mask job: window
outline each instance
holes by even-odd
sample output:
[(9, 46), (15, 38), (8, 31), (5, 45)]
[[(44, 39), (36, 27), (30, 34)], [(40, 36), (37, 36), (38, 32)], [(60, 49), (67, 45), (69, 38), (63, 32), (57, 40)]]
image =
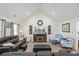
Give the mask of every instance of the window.
[(18, 35), (18, 24), (14, 24), (14, 35)]
[(5, 26), (6, 30), (6, 36), (11, 36), (11, 23), (10, 22), (6, 22), (6, 28)]
[(4, 25), (6, 21), (4, 19), (0, 19), (0, 38), (5, 36), (5, 25)]
[(2, 20), (0, 20), (0, 37), (1, 39), (1, 34), (2, 24)]

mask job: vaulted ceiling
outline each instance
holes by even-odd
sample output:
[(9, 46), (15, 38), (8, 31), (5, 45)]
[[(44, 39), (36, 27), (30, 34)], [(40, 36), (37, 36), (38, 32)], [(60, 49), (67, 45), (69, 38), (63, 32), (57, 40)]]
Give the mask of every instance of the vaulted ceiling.
[(62, 21), (71, 19), (77, 17), (79, 17), (79, 4), (77, 3), (41, 3), (43, 4), (39, 3), (0, 3), (0, 16), (4, 16), (12, 20), (18, 20), (16, 21), (25, 20), (30, 16), (33, 15), (36, 11), (41, 10), (43, 11), (41, 12), (43, 12), (48, 15), (48, 16), (52, 18), (52, 20), (56, 19), (58, 21)]

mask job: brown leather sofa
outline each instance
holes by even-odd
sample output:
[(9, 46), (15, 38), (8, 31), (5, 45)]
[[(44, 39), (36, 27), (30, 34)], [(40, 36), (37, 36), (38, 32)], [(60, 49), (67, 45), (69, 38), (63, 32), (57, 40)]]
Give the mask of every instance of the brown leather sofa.
[(16, 46), (13, 46), (11, 51), (18, 51), (24, 42), (24, 40), (22, 40), (18, 41), (15, 45)]
[[(0, 39), (0, 54), (6, 52), (14, 51), (18, 51), (23, 43), (26, 43), (24, 42), (26, 41), (22, 40), (19, 41), (18, 35), (14, 36), (8, 36), (1, 38)], [(2, 45), (6, 43), (11, 43), (15, 45), (13, 46), (4, 46)]]

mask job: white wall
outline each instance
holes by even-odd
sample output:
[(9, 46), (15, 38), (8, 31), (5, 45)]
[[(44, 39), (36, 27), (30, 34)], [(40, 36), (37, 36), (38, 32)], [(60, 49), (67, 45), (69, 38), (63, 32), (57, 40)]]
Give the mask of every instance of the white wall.
[(0, 19), (3, 19), (7, 21), (8, 22), (9, 22), (19, 23), (20, 19), (19, 21), (15, 18), (16, 19), (5, 17), (7, 16), (1, 16), (0, 14)]
[[(55, 21), (53, 21), (55, 20), (42, 13), (38, 13), (36, 14), (35, 14), (29, 18), (24, 21), (20, 22), (20, 31), (22, 31), (25, 36), (26, 36), (28, 41), (30, 41), (30, 38), (31, 36), (33, 41), (33, 35), (29, 35), (29, 25), (33, 25), (33, 27), (38, 26), (37, 23), (38, 20), (41, 19), (42, 19), (44, 23), (43, 27), (44, 25), (48, 34), (47, 27), (49, 25), (53, 26), (52, 27), (52, 29), (51, 33), (52, 31), (51, 35), (48, 35), (47, 39), (48, 37), (48, 41), (50, 36), (50, 39), (53, 39), (54, 38), (56, 33), (60, 33), (64, 36), (62, 37), (67, 37), (68, 36), (74, 38), (75, 38), (74, 45), (74, 47), (77, 51), (78, 49), (78, 40), (79, 40), (77, 36), (76, 23), (77, 22), (79, 22), (79, 18), (70, 19), (69, 21), (65, 21), (60, 23)], [(70, 32), (69, 33), (63, 32), (62, 31), (62, 24), (64, 24), (65, 23), (70, 23)], [(5, 17), (0, 17), (2, 19), (6, 19), (8, 21), (13, 21)], [(14, 22), (16, 22), (15, 20)], [(52, 16), (53, 16), (53, 15), (52, 14)]]
[(10, 36), (11, 34), (11, 29), (10, 28), (6, 28), (6, 35), (4, 36)]
[[(63, 36), (64, 37), (69, 37), (67, 36), (72, 37), (74, 38), (75, 36), (76, 25), (75, 24), (77, 23), (71, 20), (69, 21), (65, 21), (60, 24), (60, 32)], [(64, 23), (70, 23), (70, 32), (62, 32), (62, 24), (66, 24)]]
[(37, 22), (39, 19), (42, 19), (43, 23), (43, 28), (44, 26), (46, 31), (48, 34), (48, 25), (49, 25), (53, 26), (50, 28), (52, 28), (51, 33), (52, 34), (47, 36), (49, 42), (49, 38), (52, 39), (53, 39), (55, 34), (58, 29), (55, 27), (57, 27), (56, 23), (57, 24), (54, 20), (53, 22), (54, 19), (52, 19), (46, 15), (42, 14), (44, 13), (39, 13), (37, 14), (36, 14), (32, 16), (28, 19), (27, 19), (20, 24), (20, 31), (24, 33), (24, 34), (27, 38), (28, 41), (30, 41), (30, 36), (33, 42), (33, 35), (29, 35), (29, 25), (33, 25), (33, 33), (34, 31), (34, 27), (38, 27)]
[[(5, 22), (13, 22), (19, 24), (19, 20), (18, 22), (17, 19), (11, 19), (4, 16), (1, 16), (0, 14), (0, 19), (3, 19), (7, 21)], [(11, 34), (11, 30), (12, 29), (8, 28), (6, 30), (6, 35), (4, 36), (10, 36)], [(1, 22), (0, 24), (1, 26)]]
[[(59, 28), (60, 28), (60, 32), (63, 36), (64, 37), (69, 37), (74, 38), (74, 47), (77, 51), (78, 49), (78, 39), (76, 26), (78, 21), (79, 23), (79, 18), (73, 18), (75, 19), (71, 19), (68, 21), (61, 22)], [(66, 24), (64, 23), (70, 23), (70, 32), (68, 33), (66, 32), (62, 32), (62, 24)]]

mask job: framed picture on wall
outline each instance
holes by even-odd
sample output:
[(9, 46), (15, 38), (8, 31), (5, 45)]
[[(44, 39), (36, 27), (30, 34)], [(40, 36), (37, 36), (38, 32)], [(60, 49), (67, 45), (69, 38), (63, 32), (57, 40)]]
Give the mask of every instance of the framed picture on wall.
[(29, 25), (29, 34), (31, 35), (33, 30), (32, 25)]
[(48, 34), (51, 34), (51, 25), (48, 25)]
[(62, 24), (62, 32), (70, 32), (70, 23), (64, 23), (66, 24)]

